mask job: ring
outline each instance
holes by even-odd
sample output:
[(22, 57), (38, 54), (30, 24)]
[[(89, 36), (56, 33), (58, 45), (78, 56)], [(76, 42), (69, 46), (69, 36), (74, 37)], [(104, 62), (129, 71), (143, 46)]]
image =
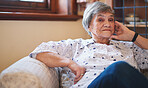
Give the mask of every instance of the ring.
[(81, 74), (82, 77), (84, 74)]

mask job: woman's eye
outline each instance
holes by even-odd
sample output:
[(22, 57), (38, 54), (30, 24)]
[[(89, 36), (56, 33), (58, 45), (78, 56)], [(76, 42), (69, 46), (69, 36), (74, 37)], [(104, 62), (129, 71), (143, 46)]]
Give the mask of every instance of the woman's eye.
[(109, 19), (109, 21), (114, 21), (114, 19)]
[(102, 19), (98, 19), (99, 22), (102, 22), (104, 20)]

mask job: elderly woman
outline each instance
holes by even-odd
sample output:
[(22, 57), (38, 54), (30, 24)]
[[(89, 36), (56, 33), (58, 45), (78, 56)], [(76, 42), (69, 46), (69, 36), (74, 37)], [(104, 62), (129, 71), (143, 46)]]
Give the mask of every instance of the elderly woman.
[[(122, 24), (116, 21), (114, 21), (114, 13), (112, 9), (107, 5), (103, 3), (99, 2), (94, 2), (96, 3), (93, 3), (87, 7), (84, 13), (83, 21), (82, 23), (86, 31), (90, 34), (92, 38), (86, 40), (82, 39), (78, 39), (72, 40), (73, 39), (64, 40), (56, 42), (51, 41), (46, 43), (43, 43), (36, 48), (30, 55), (30, 57), (34, 58), (41, 61), (50, 67), (59, 67), (61, 79), (61, 86), (64, 88), (70, 88), (68, 87), (75, 88), (88, 88), (86, 87), (93, 88), (148, 88), (148, 80), (137, 70), (140, 69), (147, 69), (148, 67), (148, 49), (148, 40), (142, 37), (136, 33), (130, 30)], [(115, 41), (117, 40), (121, 40), (122, 41)], [(112, 40), (112, 39), (116, 39), (116, 40)]]

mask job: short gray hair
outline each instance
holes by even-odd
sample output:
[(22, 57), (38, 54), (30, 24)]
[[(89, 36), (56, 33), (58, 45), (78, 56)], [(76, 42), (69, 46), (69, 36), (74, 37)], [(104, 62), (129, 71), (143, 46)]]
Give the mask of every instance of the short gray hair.
[(90, 23), (94, 15), (98, 13), (107, 12), (114, 14), (114, 12), (111, 8), (111, 7), (106, 4), (105, 4), (101, 2), (97, 1), (93, 3), (89, 5), (88, 5), (84, 12), (83, 17), (82, 24), (84, 28), (88, 33), (91, 37), (91, 34), (88, 30)]

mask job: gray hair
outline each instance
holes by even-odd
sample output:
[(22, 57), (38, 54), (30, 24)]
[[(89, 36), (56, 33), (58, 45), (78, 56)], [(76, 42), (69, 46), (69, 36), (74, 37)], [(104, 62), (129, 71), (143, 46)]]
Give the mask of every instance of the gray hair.
[(111, 7), (106, 4), (105, 4), (101, 2), (97, 1), (93, 3), (89, 5), (88, 5), (84, 12), (83, 17), (82, 24), (84, 28), (88, 33), (91, 37), (91, 34), (88, 30), (90, 23), (94, 15), (98, 13), (107, 12), (114, 14), (114, 12), (111, 8)]

